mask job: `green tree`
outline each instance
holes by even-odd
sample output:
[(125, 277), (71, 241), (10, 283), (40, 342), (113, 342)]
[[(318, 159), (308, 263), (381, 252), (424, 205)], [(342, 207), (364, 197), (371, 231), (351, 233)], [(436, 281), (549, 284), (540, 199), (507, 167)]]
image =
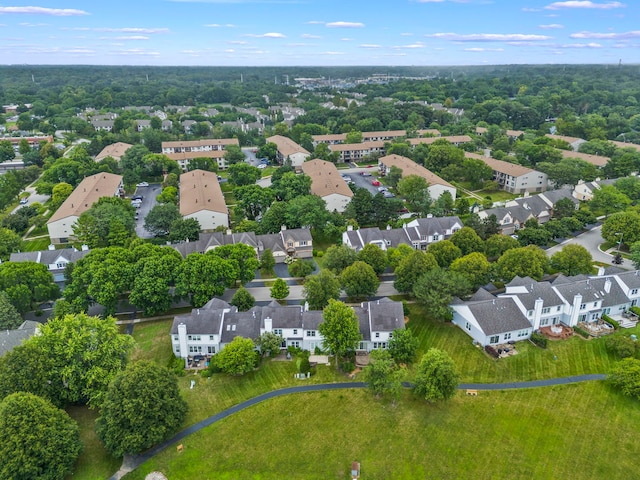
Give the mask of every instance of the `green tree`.
[(324, 257), (324, 267), (339, 275), (344, 269), (352, 264), (356, 261), (357, 257), (356, 251), (344, 244), (342, 245), (331, 245), (326, 251)]
[(2, 140), (0, 143), (0, 162), (4, 162), (12, 160), (15, 158), (15, 152), (11, 143), (9, 140)]
[(609, 383), (616, 388), (620, 389), (623, 394), (640, 400), (640, 360), (629, 357), (623, 359), (615, 364), (608, 376)]
[(230, 304), (236, 306), (239, 311), (246, 311), (252, 308), (255, 304), (255, 299), (251, 293), (245, 288), (241, 286), (241, 287), (237, 289), (230, 302)]
[(450, 267), (450, 271), (459, 273), (467, 278), (473, 288), (477, 288), (488, 283), (490, 279), (491, 265), (488, 261), (486, 256), (482, 253), (477, 252), (473, 252), (455, 260)]
[(175, 433), (184, 421), (188, 408), (187, 404), (180, 395), (177, 378), (165, 368), (152, 362), (143, 360), (133, 363), (115, 377), (109, 387), (100, 410), (100, 416), (96, 421), (96, 433), (110, 453), (118, 458), (125, 454), (134, 455), (147, 450)]
[(21, 236), (12, 230), (5, 228), (0, 228), (0, 261), (6, 262), (10, 257), (10, 253), (15, 253), (22, 249), (23, 244)]
[(465, 158), (462, 163), (462, 165), (464, 172), (464, 178), (471, 183), (473, 189), (480, 189), (486, 181), (493, 179), (493, 171), (483, 160), (472, 158)]
[(250, 220), (254, 220), (258, 217), (264, 214), (274, 201), (275, 197), (271, 189), (262, 187), (258, 185), (253, 184), (234, 188), (234, 195), (237, 202), (236, 206), (241, 212), (245, 216)]
[(429, 312), (435, 317), (445, 320), (451, 320), (451, 314), (449, 306), (454, 297), (464, 297), (472, 290), (472, 286), (467, 276), (455, 271), (449, 270), (443, 270), (439, 268), (434, 268), (421, 275), (415, 282), (413, 286), (413, 294), (418, 301), (429, 307)]
[(157, 197), (157, 202), (161, 204), (168, 204), (170, 203), (176, 205), (178, 204), (178, 191), (177, 187), (173, 186), (167, 186), (163, 188), (161, 193)]
[(398, 247), (391, 247), (387, 249), (387, 253), (388, 263), (392, 270), (396, 271), (395, 270), (398, 266), (401, 260), (407, 256), (411, 255), (415, 250), (406, 244), (399, 244)]
[(614, 213), (607, 218), (602, 226), (602, 235), (604, 239), (612, 243), (620, 244), (621, 248), (623, 243), (629, 245), (634, 243), (640, 241), (640, 215), (632, 210), (627, 212), (620, 212)]
[(51, 210), (57, 210), (62, 204), (70, 195), (73, 191), (73, 186), (65, 182), (61, 182), (52, 187), (52, 193), (50, 205)]
[(344, 143), (350, 144), (355, 143), (362, 143), (363, 139), (363, 137), (362, 132), (353, 130), (355, 131), (348, 132), (346, 135), (346, 138)]
[(229, 166), (228, 171), (230, 182), (239, 187), (254, 184), (261, 176), (260, 169), (247, 163), (237, 163)]
[(604, 185), (594, 191), (593, 198), (589, 203), (590, 208), (595, 211), (599, 211), (606, 215), (623, 211), (631, 204), (631, 200), (625, 194), (621, 192), (613, 185)]
[(169, 241), (174, 242), (189, 240), (187, 241), (195, 241), (199, 240), (201, 227), (199, 221), (195, 218), (181, 218), (174, 221), (170, 226)]
[(387, 181), (390, 186), (395, 187), (397, 186), (402, 177), (402, 173), (403, 173), (402, 169), (396, 166), (392, 166), (387, 173), (386, 176)]
[(313, 272), (315, 268), (315, 264), (311, 261), (304, 260), (298, 258), (288, 265), (288, 271), (291, 277), (301, 278), (305, 278)]
[(181, 298), (188, 299), (193, 307), (203, 306), (214, 296), (221, 296), (226, 289), (233, 286), (239, 273), (239, 266), (233, 261), (206, 254), (194, 253), (188, 255), (178, 268), (175, 284), (175, 295)]
[(388, 350), (373, 350), (370, 355), (370, 362), (364, 369), (364, 379), (372, 393), (377, 397), (390, 396), (396, 401), (399, 397), (402, 389), (401, 380), (401, 373)]
[(635, 243), (631, 244), (630, 251), (630, 257), (634, 265), (635, 270), (636, 269), (640, 269), (640, 242), (633, 242)]
[(272, 252), (270, 249), (265, 249), (262, 253), (260, 260), (260, 270), (265, 273), (269, 274), (273, 273), (276, 262)]
[(541, 279), (548, 267), (548, 258), (543, 250), (536, 246), (530, 244), (530, 246), (511, 249), (505, 252), (498, 260), (495, 265), (497, 278), (507, 282), (517, 276), (523, 277), (528, 276), (537, 280)]
[(343, 270), (340, 278), (342, 287), (349, 298), (359, 298), (372, 296), (376, 293), (380, 282), (373, 268), (367, 263), (361, 261), (357, 261)]
[(149, 212), (145, 218), (144, 228), (155, 236), (158, 237), (164, 237), (170, 235), (171, 227), (177, 221), (183, 219), (176, 204), (170, 203), (165, 203), (163, 204), (156, 204)]
[(223, 156), (225, 161), (229, 166), (233, 165), (240, 164), (245, 161), (246, 157), (240, 146), (236, 145), (227, 145), (225, 149), (224, 156)]
[(303, 288), (303, 295), (312, 310), (319, 310), (324, 308), (328, 303), (330, 299), (338, 300), (341, 289), (339, 279), (330, 271), (326, 269), (322, 269), (318, 274), (306, 277)]
[(239, 376), (254, 370), (256, 363), (255, 343), (249, 338), (244, 338), (237, 335), (233, 340), (222, 349), (215, 357), (215, 362), (220, 370), (229, 375)]
[(326, 208), (326, 203), (319, 197), (315, 195), (305, 195), (296, 197), (288, 201), (285, 216), (285, 223), (288, 228), (299, 228), (310, 227), (322, 231), (329, 220), (330, 216)]
[(63, 410), (56, 407), (46, 400), (30, 393), (19, 392), (8, 396), (0, 404), (0, 436), (3, 440), (0, 444), (0, 477), (5, 479), (22, 480), (40, 479), (45, 480), (62, 480), (71, 474), (77, 458), (82, 450), (78, 424)]
[(86, 244), (92, 249), (110, 246), (127, 246), (135, 236), (134, 208), (124, 200), (116, 197), (102, 197), (86, 211), (81, 214), (77, 222), (72, 228), (78, 244)]
[(455, 363), (447, 353), (439, 349), (431, 348), (423, 355), (418, 365), (416, 376), (414, 383), (414, 392), (419, 396), (430, 402), (449, 399), (454, 396), (458, 386), (459, 380), (459, 376), (456, 370)]
[(568, 276), (574, 276), (580, 274), (591, 274), (594, 270), (592, 257), (588, 250), (581, 245), (575, 244), (569, 244), (564, 246), (561, 250), (552, 255), (550, 262), (550, 267), (555, 270), (563, 273)]
[(204, 255), (209, 255), (234, 262), (238, 266), (235, 270), (237, 274), (236, 280), (243, 285), (254, 279), (256, 272), (260, 265), (255, 249), (248, 245), (241, 243), (237, 243), (232, 245), (224, 245), (209, 251)]
[(405, 198), (411, 211), (420, 213), (424, 215), (429, 213), (431, 206), (432, 200), (428, 190), (428, 184), (425, 179), (417, 175), (408, 175), (400, 180), (397, 185), (397, 189), (401, 196)]
[(430, 270), (437, 268), (438, 265), (433, 255), (429, 253), (425, 253), (419, 250), (416, 250), (402, 259), (395, 270), (396, 278), (394, 282), (394, 286), (400, 293), (412, 293), (415, 282), (421, 275)]
[(488, 258), (496, 258), (500, 256), (505, 252), (510, 249), (521, 247), (518, 241), (510, 236), (506, 235), (499, 234), (495, 234), (490, 236), (485, 242), (485, 252)]
[(270, 290), (270, 296), (277, 300), (282, 300), (289, 296), (289, 287), (285, 281), (281, 278), (277, 278), (274, 283)]
[(22, 324), (23, 320), (20, 314), (13, 305), (9, 297), (6, 292), (0, 290), (0, 330), (10, 330), (15, 329)]
[(283, 337), (274, 333), (269, 331), (261, 334), (256, 343), (260, 351), (263, 355), (274, 356), (280, 353), (281, 347), (284, 340)]
[(323, 345), (339, 359), (344, 357), (347, 353), (356, 349), (361, 338), (357, 316), (354, 310), (342, 302), (330, 298), (327, 306), (323, 309), (323, 321), (318, 328), (320, 333), (323, 337)]
[[(271, 188), (278, 199), (286, 202), (300, 196), (310, 195), (311, 182), (311, 178), (304, 174), (296, 175), (292, 170), (286, 171), (280, 176), (273, 175)], [(279, 170), (283, 170), (282, 166)]]
[(262, 158), (268, 158), (272, 162), (276, 161), (277, 151), (277, 145), (272, 142), (266, 142), (264, 146), (259, 147), (257, 153), (256, 152), (257, 157)]
[(461, 250), (462, 255), (467, 255), (473, 252), (484, 252), (484, 243), (481, 237), (470, 227), (464, 227), (457, 231), (450, 237), (450, 241)]
[(454, 260), (458, 259), (462, 254), (460, 249), (454, 243), (449, 240), (443, 240), (430, 244), (427, 248), (427, 252), (432, 254), (441, 268), (448, 268)]
[(8, 262), (0, 264), (0, 291), (4, 291), (8, 296), (12, 304), (20, 313), (24, 313), (32, 309), (39, 303), (54, 300), (59, 296), (60, 292), (59, 287), (54, 283), (53, 278), (46, 265), (41, 264), (34, 262)]
[(357, 254), (357, 259), (371, 266), (377, 275), (383, 273), (387, 266), (387, 257), (385, 252), (381, 248), (374, 244), (367, 244)]
[(396, 362), (396, 363), (411, 364), (415, 359), (419, 345), (419, 339), (413, 334), (412, 329), (404, 328), (394, 330), (388, 344), (388, 350), (391, 356)]

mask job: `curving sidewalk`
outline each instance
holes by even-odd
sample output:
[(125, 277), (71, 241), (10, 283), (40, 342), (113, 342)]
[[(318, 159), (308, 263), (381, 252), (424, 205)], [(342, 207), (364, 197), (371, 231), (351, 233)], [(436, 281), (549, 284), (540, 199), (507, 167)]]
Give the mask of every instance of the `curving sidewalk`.
[[(264, 401), (285, 395), (318, 391), (325, 391), (349, 388), (366, 388), (367, 384), (363, 382), (341, 382), (343, 383), (319, 384), (295, 386), (268, 392), (245, 401), (207, 418), (181, 431), (171, 438), (157, 445), (143, 454), (135, 456), (124, 456), (122, 467), (114, 474), (107, 480), (118, 480), (167, 448), (171, 445), (200, 430), (240, 411)], [(458, 389), (493, 390), (502, 390), (532, 388), (538, 387), (573, 384), (581, 382), (603, 380), (607, 378), (605, 374), (587, 374), (583, 375), (531, 381), (489, 384), (473, 383), (464, 383), (459, 385)], [(409, 382), (403, 382), (403, 386), (408, 388), (412, 386)]]

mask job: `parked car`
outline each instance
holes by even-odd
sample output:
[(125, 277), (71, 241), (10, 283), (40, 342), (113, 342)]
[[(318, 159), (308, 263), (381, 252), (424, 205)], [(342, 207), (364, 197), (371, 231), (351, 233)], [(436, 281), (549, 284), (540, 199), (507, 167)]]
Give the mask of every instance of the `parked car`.
[(392, 193), (388, 191), (384, 191), (383, 194), (384, 197), (387, 198), (395, 198), (395, 195)]
[(132, 200), (138, 200), (142, 201), (143, 197), (142, 195), (134, 195), (133, 197), (132, 195)]
[(267, 164), (262, 163), (258, 165), (257, 168), (259, 169), (263, 169), (267, 168)]
[(148, 187), (149, 185), (149, 183), (147, 182), (141, 182), (135, 185), (138, 187)]
[(24, 205), (28, 203), (28, 199), (26, 198), (22, 198), (24, 199), (21, 199), (19, 203), (22, 205)]
[(388, 188), (384, 186), (380, 186), (379, 188), (378, 186), (378, 191), (381, 192), (385, 192), (389, 189)]
[(359, 173), (361, 174), (359, 175), (367, 177), (367, 176), (371, 176), (373, 175), (369, 172), (363, 171)]
[(371, 184), (374, 186), (378, 187), (380, 186), (380, 182), (377, 180), (373, 180), (372, 179)]

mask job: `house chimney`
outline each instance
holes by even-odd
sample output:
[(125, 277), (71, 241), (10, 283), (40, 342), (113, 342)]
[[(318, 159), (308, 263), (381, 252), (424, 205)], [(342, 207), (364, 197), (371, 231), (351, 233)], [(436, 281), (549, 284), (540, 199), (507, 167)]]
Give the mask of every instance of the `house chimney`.
[(353, 231), (353, 226), (351, 225), (347, 225), (347, 231)]
[(612, 283), (610, 278), (607, 278), (604, 285), (604, 289), (607, 294), (609, 294), (611, 290), (611, 283)]
[(267, 316), (264, 320), (264, 326), (265, 332), (271, 332), (272, 330), (272, 318), (268, 317)]
[(599, 266), (598, 269), (597, 276), (604, 276), (605, 272), (605, 268), (603, 266)]
[(309, 311), (309, 305), (308, 301), (305, 301), (304, 306), (304, 311), (307, 312)]

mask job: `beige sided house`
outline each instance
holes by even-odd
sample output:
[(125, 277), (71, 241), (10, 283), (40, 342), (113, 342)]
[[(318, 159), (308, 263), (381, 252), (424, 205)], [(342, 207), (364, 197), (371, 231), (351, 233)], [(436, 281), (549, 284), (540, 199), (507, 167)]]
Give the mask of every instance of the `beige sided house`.
[(206, 157), (215, 159), (219, 168), (223, 169), (227, 167), (224, 157), (224, 151), (228, 145), (234, 145), (239, 146), (239, 142), (237, 138), (232, 138), (228, 139), (204, 139), (188, 141), (178, 141), (162, 142), (162, 153), (171, 159), (178, 162), (182, 169), (186, 171), (190, 160), (196, 158)]
[(229, 223), (228, 212), (224, 197), (215, 172), (210, 172), (196, 169), (190, 172), (184, 173), (180, 176), (180, 213), (184, 219), (193, 218), (198, 220), (203, 231), (213, 230), (220, 226), (228, 227)]
[(101, 198), (106, 197), (120, 196), (123, 192), (122, 176), (103, 172), (84, 178), (82, 181), (51, 217), (47, 223), (50, 239), (52, 244), (67, 243), (73, 236), (73, 226), (76, 222), (81, 214), (89, 209), (96, 202)]
[(399, 155), (392, 154), (383, 157), (379, 159), (379, 167), (381, 174), (386, 175), (389, 169), (394, 166), (401, 169), (403, 178), (413, 174), (423, 178), (427, 181), (429, 194), (435, 200), (441, 196), (444, 192), (448, 191), (454, 200), (456, 199), (456, 188), (452, 185), (429, 170), (410, 159)]
[(521, 194), (546, 191), (548, 187), (548, 178), (547, 174), (516, 164), (491, 158), (468, 152), (465, 152), (465, 157), (475, 159), (481, 160), (493, 170), (493, 178), (503, 190), (513, 193)]
[(287, 137), (279, 135), (274, 135), (266, 139), (266, 143), (274, 143), (277, 147), (277, 152), (276, 159), (279, 164), (283, 165), (288, 159), (293, 167), (298, 168), (306, 161), (310, 154), (306, 149)]
[(329, 149), (333, 152), (340, 152), (340, 161), (345, 163), (361, 161), (370, 155), (376, 153), (384, 154), (384, 148), (385, 142), (381, 140), (379, 141), (369, 141), (360, 143), (348, 144), (333, 144), (329, 145)]
[(111, 157), (119, 162), (129, 148), (130, 148), (134, 145), (122, 142), (118, 142), (107, 146), (103, 148), (101, 152), (94, 158), (97, 163), (107, 157)]
[(311, 189), (311, 193), (320, 197), (324, 200), (327, 206), (327, 210), (332, 211), (344, 212), (354, 194), (341, 176), (337, 168), (333, 163), (319, 159), (315, 159), (303, 163), (301, 167), (303, 172), (312, 179)]
[[(388, 141), (407, 136), (406, 130), (395, 130), (393, 131), (369, 132), (362, 132), (362, 138), (363, 142), (378, 141)], [(332, 144), (337, 144), (344, 143), (347, 135), (345, 132), (341, 134), (336, 134), (316, 135), (312, 136), (314, 145), (321, 143)], [(435, 129), (422, 129), (417, 131), (417, 134), (421, 136), (426, 134), (440, 136), (440, 132)]]

